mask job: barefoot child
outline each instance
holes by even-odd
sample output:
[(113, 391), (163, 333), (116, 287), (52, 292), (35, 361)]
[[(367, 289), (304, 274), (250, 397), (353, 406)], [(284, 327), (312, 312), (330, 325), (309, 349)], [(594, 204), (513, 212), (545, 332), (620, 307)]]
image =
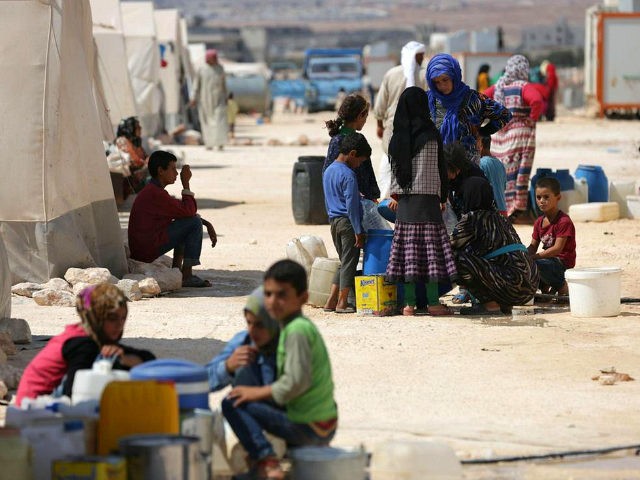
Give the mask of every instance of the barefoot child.
[[(557, 179), (550, 177), (543, 177), (536, 182), (535, 189), (536, 202), (543, 215), (538, 218), (535, 223), (531, 242), (528, 249), (535, 260), (539, 270), (541, 279), (540, 286), (541, 293), (556, 293), (560, 295), (568, 295), (568, 287), (564, 276), (566, 269), (575, 267), (576, 252), (575, 227), (569, 216), (557, 208), (561, 195), (561, 186)], [(543, 249), (538, 253), (540, 242)]]
[[(326, 346), (316, 326), (302, 314), (302, 307), (308, 300), (306, 272), (302, 266), (290, 260), (280, 260), (270, 267), (264, 276), (264, 296), (267, 313), (280, 323), (281, 332), (277, 349), (277, 379), (273, 384), (264, 386), (236, 386), (222, 403), (223, 414), (254, 464), (251, 478), (270, 479), (285, 479), (284, 474), (272, 446), (265, 437), (263, 430), (284, 439), (290, 447), (328, 445), (335, 434), (337, 425), (337, 407), (333, 394), (334, 389), (331, 366)], [(265, 400), (273, 400), (281, 409), (268, 404)]]

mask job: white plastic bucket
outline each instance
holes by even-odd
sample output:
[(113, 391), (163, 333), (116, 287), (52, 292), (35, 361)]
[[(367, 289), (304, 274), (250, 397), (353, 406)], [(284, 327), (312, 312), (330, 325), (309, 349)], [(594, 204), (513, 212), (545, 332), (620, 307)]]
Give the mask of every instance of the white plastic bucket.
[(608, 317), (620, 315), (621, 267), (595, 267), (593, 268), (577, 268), (566, 270), (565, 275), (569, 290), (571, 315), (575, 317)]

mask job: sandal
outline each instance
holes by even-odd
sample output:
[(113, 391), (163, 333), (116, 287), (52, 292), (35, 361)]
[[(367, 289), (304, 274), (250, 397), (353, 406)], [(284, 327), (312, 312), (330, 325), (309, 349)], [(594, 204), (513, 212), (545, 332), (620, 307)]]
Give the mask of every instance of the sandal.
[(414, 316), (415, 314), (415, 307), (408, 305), (403, 308), (402, 313), (403, 316)]
[(340, 314), (351, 314), (356, 313), (356, 310), (354, 306), (348, 305), (348, 306), (342, 309), (338, 308), (334, 309), (335, 313)]
[(202, 288), (211, 287), (211, 281), (203, 279), (195, 275), (193, 275), (188, 278), (182, 281), (182, 287), (193, 288)]
[(447, 306), (442, 304), (437, 304), (439, 305), (433, 305), (428, 307), (428, 311), (429, 315), (434, 316), (452, 316), (454, 313), (452, 309)]

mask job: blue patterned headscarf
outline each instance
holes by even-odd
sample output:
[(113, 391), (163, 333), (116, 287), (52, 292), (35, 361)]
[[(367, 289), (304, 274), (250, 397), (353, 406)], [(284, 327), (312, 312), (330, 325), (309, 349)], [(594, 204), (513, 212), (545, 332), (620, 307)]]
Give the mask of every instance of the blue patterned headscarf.
[[(457, 60), (449, 54), (436, 54), (428, 63), (426, 74), (426, 80), (429, 87), (428, 94), (430, 110), (433, 118), (436, 111), (436, 99), (440, 101), (447, 110), (440, 128), (443, 144), (451, 143), (459, 139), (459, 120), (458, 115), (461, 104), (471, 88), (462, 81), (462, 75), (460, 66)], [(453, 82), (453, 89), (451, 93), (446, 96), (437, 90), (433, 81), (437, 77), (444, 74), (448, 76)]]

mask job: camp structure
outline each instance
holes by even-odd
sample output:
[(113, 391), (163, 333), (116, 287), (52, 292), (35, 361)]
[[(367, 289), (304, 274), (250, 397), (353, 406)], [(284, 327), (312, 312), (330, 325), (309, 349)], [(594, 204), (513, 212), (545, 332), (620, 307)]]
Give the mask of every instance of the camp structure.
[(127, 268), (121, 230), (98, 126), (99, 119), (93, 94), (92, 63), (93, 50), (91, 10), (88, 0), (0, 1), (0, 31), (5, 39), (0, 45), (3, 67), (0, 71), (0, 103), (3, 113), (0, 119), (0, 162), (5, 180), (0, 191), (0, 234), (6, 247), (13, 284), (22, 281), (44, 282), (51, 278), (63, 276), (69, 267), (106, 267), (116, 276), (122, 276)]
[(11, 277), (7, 253), (1, 235), (0, 237), (0, 320), (4, 318), (11, 318)]
[(160, 57), (156, 34), (153, 2), (120, 2), (127, 57), (127, 64), (133, 88), (138, 116), (142, 127), (142, 136), (156, 136), (161, 130), (163, 121), (161, 112), (163, 101), (163, 95), (160, 80)]
[(117, 126), (122, 119), (137, 115), (135, 99), (127, 64), (127, 56), (123, 31), (123, 26), (119, 0), (90, 0), (93, 24), (93, 35), (97, 50), (97, 63), (99, 77), (108, 111), (111, 128), (111, 142), (114, 139)]
[(155, 9), (154, 14), (160, 57), (160, 65), (159, 74), (164, 96), (164, 126), (169, 132), (180, 123), (180, 111), (181, 107), (180, 96), (181, 63), (181, 52), (182, 46), (179, 14), (177, 9)]

